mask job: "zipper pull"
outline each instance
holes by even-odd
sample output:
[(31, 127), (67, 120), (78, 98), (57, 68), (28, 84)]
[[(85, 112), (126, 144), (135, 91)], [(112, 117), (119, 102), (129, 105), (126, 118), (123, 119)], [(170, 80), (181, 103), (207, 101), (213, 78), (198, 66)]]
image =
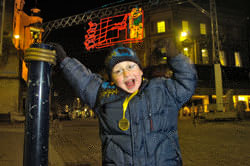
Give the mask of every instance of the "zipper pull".
[(153, 126), (153, 122), (151, 116), (151, 114), (149, 114), (150, 124), (150, 131), (153, 131), (154, 130)]

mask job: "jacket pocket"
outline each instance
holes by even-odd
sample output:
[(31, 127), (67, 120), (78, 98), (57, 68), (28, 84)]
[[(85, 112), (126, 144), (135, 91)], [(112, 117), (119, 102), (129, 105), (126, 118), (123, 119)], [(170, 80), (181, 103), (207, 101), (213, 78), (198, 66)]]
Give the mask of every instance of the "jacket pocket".
[(106, 166), (123, 166), (132, 165), (132, 157), (123, 150), (122, 149), (120, 146), (111, 140), (110, 140), (105, 147), (104, 151), (103, 152), (103, 165)]

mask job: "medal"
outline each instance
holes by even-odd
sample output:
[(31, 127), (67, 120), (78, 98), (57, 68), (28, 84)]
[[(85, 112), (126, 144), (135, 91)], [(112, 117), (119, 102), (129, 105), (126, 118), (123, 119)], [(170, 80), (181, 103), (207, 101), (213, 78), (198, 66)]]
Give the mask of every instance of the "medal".
[(118, 125), (121, 130), (125, 131), (129, 129), (130, 124), (128, 119), (126, 119), (125, 115), (129, 101), (138, 93), (138, 90), (133, 93), (133, 94), (126, 98), (123, 104), (123, 115), (122, 119), (119, 120)]
[(129, 126), (129, 122), (128, 119), (124, 118), (120, 119), (118, 124), (120, 129), (124, 131), (128, 130)]

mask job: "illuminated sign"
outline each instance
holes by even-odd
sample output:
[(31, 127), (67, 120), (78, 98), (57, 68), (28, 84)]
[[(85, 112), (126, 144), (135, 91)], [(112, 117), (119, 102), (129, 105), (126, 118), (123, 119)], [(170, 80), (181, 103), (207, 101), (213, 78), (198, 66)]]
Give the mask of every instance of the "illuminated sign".
[(106, 18), (100, 20), (100, 23), (94, 23), (91, 21), (88, 23), (89, 27), (85, 36), (85, 40), (84, 44), (87, 50), (112, 46), (118, 43), (131, 43), (142, 42), (143, 36), (143, 10), (140, 8), (133, 8), (131, 12), (131, 13), (124, 14)]

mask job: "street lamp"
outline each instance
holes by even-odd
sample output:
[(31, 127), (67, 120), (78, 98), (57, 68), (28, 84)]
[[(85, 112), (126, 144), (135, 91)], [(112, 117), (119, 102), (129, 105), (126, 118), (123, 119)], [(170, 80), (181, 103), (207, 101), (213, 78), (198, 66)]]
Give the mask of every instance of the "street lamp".
[(182, 37), (186, 37), (187, 36), (187, 32), (181, 32), (181, 35)]
[(185, 41), (188, 37), (188, 32), (184, 31), (183, 30), (180, 34), (180, 40), (179, 38), (180, 42), (181, 42)]

